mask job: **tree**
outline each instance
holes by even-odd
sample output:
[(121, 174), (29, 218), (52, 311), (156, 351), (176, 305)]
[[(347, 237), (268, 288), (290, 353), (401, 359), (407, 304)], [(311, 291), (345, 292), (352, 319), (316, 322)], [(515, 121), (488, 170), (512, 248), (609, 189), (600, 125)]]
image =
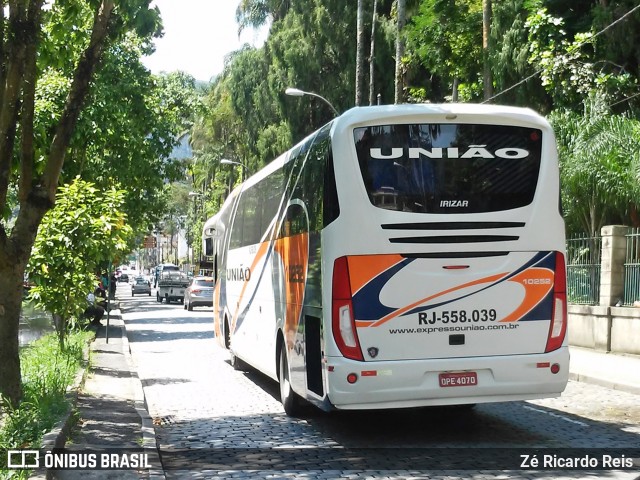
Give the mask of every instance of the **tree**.
[[(38, 228), (45, 214), (53, 207), (66, 152), (71, 140), (81, 112), (90, 90), (90, 84), (108, 42), (113, 41), (129, 30), (136, 30), (143, 38), (157, 31), (158, 11), (149, 9), (149, 0), (106, 0), (86, 3), (82, 0), (54, 3), (52, 10), (43, 10), (43, 0), (30, 0), (23, 2), (10, 2), (7, 8), (8, 18), (4, 17), (5, 9), (1, 9), (0, 63), (4, 68), (0, 70), (0, 210), (3, 214), (0, 230), (0, 392), (13, 404), (17, 404), (22, 395), (18, 340), (19, 315), (21, 306), (23, 277)], [(35, 129), (35, 102), (38, 82), (48, 66), (57, 69), (68, 81), (64, 102), (51, 128), (44, 131)], [(79, 12), (91, 12), (75, 25), (87, 35), (69, 36), (66, 40), (69, 45), (63, 57), (53, 59), (45, 54), (49, 45), (41, 41), (45, 25), (48, 38), (57, 38), (64, 33), (48, 22), (63, 10), (73, 21)], [(10, 189), (15, 191), (19, 209), (14, 223), (10, 226), (9, 217), (10, 206), (8, 202)], [(89, 28), (83, 28), (88, 22)]]
[(484, 100), (489, 100), (493, 95), (493, 81), (491, 73), (491, 68), (489, 58), (491, 51), (490, 43), (491, 37), (490, 33), (491, 27), (492, 5), (491, 0), (482, 0), (482, 14), (483, 62), (483, 80)]
[(557, 135), (561, 165), (562, 196), (568, 230), (575, 233), (585, 233), (590, 236), (598, 235), (602, 226), (612, 223), (631, 224), (637, 215), (637, 207), (640, 202), (640, 122), (623, 115), (612, 115), (601, 98), (590, 98), (585, 104), (583, 113), (576, 113), (566, 109), (557, 111), (550, 117)]
[(373, 10), (371, 32), (371, 40), (369, 62), (369, 105), (375, 105), (375, 47), (376, 43), (375, 41), (377, 20), (378, 0), (374, 0), (373, 6)]
[(422, 66), (432, 74), (437, 76), (449, 86), (452, 101), (456, 101), (459, 90), (463, 100), (468, 101), (482, 96), (479, 81), (482, 70), (482, 7), (481, 0), (429, 0), (421, 3), (418, 11), (412, 18), (412, 23), (406, 28), (412, 54)]
[(492, 3), (492, 19), (490, 35), (490, 42), (492, 46), (489, 56), (490, 66), (496, 93), (495, 102), (529, 107), (544, 113), (549, 112), (552, 107), (549, 96), (545, 91), (536, 73), (536, 67), (529, 62), (530, 56), (528, 38), (528, 32), (525, 26), (528, 17), (532, 12), (529, 8), (530, 3), (526, 0), (510, 0)]
[(290, 7), (290, 0), (241, 0), (236, 11), (236, 20), (239, 25), (240, 32), (247, 27), (253, 27), (255, 28), (263, 26), (270, 20), (276, 22), (282, 19), (286, 14)]
[[(169, 158), (181, 135), (190, 128), (200, 108), (200, 96), (197, 92), (193, 78), (180, 72), (153, 77), (140, 62), (143, 49), (142, 40), (131, 34), (107, 49), (100, 68), (95, 77), (95, 83), (76, 127), (61, 176), (62, 181), (69, 181), (77, 176), (94, 183), (102, 190), (117, 184), (125, 193), (125, 203), (122, 208), (127, 214), (128, 221), (138, 235), (144, 235), (158, 223), (166, 208), (164, 189), (165, 182), (182, 178), (185, 172), (182, 159)], [(51, 118), (48, 111), (43, 111), (42, 117)]]
[(57, 195), (55, 207), (46, 214), (40, 226), (28, 267), (29, 280), (35, 284), (29, 293), (42, 309), (53, 314), (60, 345), (63, 350), (70, 320), (78, 319), (87, 305), (85, 297), (96, 289), (96, 275), (98, 266), (128, 251), (127, 242), (132, 230), (125, 222), (127, 216), (121, 211), (124, 201), (124, 191), (113, 188), (106, 191), (98, 191), (93, 184), (76, 178), (72, 183), (61, 187)]
[(402, 60), (405, 53), (405, 41), (404, 36), (405, 34), (403, 30), (406, 22), (406, 0), (397, 0), (397, 29), (396, 46), (395, 69), (395, 88), (394, 103), (401, 103), (404, 97), (403, 65)]
[(543, 7), (529, 16), (526, 25), (529, 35), (530, 62), (540, 69), (542, 84), (552, 98), (556, 108), (562, 107), (580, 110), (583, 99), (596, 93), (604, 95), (610, 102), (635, 94), (638, 88), (638, 79), (623, 68), (607, 60), (601, 60), (594, 50), (597, 46), (597, 39), (591, 31), (578, 31), (572, 34), (566, 26), (565, 18), (555, 16)]
[(355, 85), (355, 105), (359, 107), (362, 103), (364, 88), (364, 46), (365, 42), (364, 33), (364, 13), (363, 0), (357, 0), (357, 7), (356, 48), (356, 62)]

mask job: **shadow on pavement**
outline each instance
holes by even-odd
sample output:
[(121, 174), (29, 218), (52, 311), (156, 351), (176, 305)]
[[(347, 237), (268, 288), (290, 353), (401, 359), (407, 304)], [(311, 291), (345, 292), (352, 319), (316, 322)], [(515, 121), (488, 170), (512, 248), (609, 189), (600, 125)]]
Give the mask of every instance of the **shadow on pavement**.
[(168, 378), (155, 378), (145, 379), (141, 380), (142, 386), (144, 387), (158, 385), (168, 385), (182, 383), (189, 383), (193, 381), (192, 379), (182, 378), (172, 378), (166, 377)]
[(168, 332), (159, 330), (150, 330), (137, 329), (130, 333), (130, 343), (141, 342), (161, 342), (177, 340), (198, 340), (213, 339), (214, 335), (213, 331)]

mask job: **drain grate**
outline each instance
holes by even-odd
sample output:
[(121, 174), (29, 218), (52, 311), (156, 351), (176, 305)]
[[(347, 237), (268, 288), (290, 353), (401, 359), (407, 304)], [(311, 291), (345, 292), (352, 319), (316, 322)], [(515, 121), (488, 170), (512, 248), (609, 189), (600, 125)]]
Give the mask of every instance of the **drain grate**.
[(153, 424), (156, 426), (161, 426), (165, 425), (174, 424), (176, 420), (174, 416), (172, 415), (166, 415), (168, 416), (156, 417), (153, 420)]

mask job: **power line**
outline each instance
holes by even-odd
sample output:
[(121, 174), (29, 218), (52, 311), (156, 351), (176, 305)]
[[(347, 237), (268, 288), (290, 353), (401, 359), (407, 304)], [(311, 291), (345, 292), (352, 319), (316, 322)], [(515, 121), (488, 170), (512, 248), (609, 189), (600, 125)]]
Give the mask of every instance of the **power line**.
[[(640, 4), (639, 4), (619, 18), (614, 21), (592, 36), (584, 40), (575, 46), (575, 50), (581, 47), (585, 44), (591, 41), (611, 28), (615, 25), (620, 22), (640, 8)], [(545, 69), (539, 69), (531, 75), (504, 90), (485, 100), (481, 103), (486, 103), (510, 91), (526, 82), (532, 78), (537, 76)], [(634, 97), (634, 96), (626, 98), (609, 106), (612, 106)]]
[(636, 94), (626, 97), (614, 103), (608, 105), (609, 109), (610, 108), (624, 102), (632, 99), (638, 96), (640, 96), (640, 93), (636, 93)]

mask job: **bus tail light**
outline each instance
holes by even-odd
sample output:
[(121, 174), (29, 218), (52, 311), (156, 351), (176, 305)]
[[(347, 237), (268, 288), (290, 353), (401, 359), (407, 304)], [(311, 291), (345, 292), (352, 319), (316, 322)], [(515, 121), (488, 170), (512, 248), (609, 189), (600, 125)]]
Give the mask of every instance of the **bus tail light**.
[(567, 324), (567, 308), (566, 285), (566, 270), (564, 254), (556, 252), (555, 280), (553, 298), (553, 307), (550, 327), (545, 352), (550, 352), (556, 350), (562, 346), (566, 334)]
[(347, 257), (342, 257), (335, 260), (333, 274), (332, 297), (332, 332), (337, 345), (342, 355), (346, 358), (363, 361), (363, 358), (358, 339), (353, 312), (352, 295), (349, 276)]

